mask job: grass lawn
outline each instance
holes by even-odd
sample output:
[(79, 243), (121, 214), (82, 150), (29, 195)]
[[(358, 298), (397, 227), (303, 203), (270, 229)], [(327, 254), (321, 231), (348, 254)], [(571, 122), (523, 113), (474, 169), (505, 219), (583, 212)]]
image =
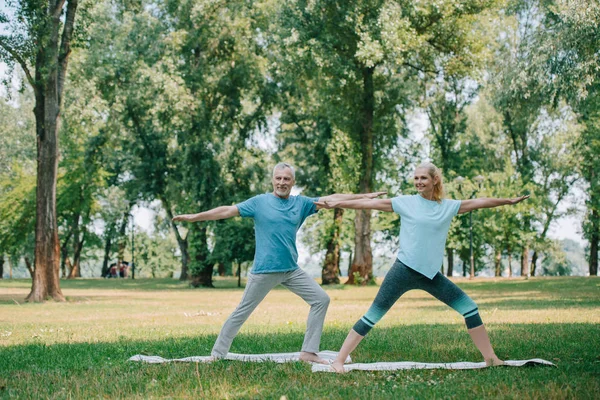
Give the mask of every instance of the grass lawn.
[[(191, 289), (184, 283), (172, 280), (81, 280), (60, 282), (66, 303), (24, 304), (31, 284), (30, 280), (0, 280), (0, 398), (144, 398), (216, 398), (298, 399), (443, 398), (591, 399), (600, 397), (600, 278), (558, 278), (457, 280), (458, 284), (477, 302), (498, 356), (507, 359), (541, 358), (554, 362), (558, 367), (509, 368), (505, 367), (463, 371), (421, 370), (390, 372), (355, 371), (344, 375), (311, 372), (308, 363), (248, 363), (224, 360), (211, 364), (145, 364), (126, 361), (137, 353), (171, 358), (209, 354), (221, 326), (240, 300), (242, 293), (233, 279), (216, 279), (217, 289)], [(368, 336), (353, 354), (354, 362), (399, 361), (443, 362), (481, 361), (459, 315), (423, 292), (413, 291), (406, 294)], [(309, 306), (282, 287), (271, 292), (242, 328), (230, 351), (240, 353), (291, 352), (300, 350)], [(379, 287), (337, 287), (325, 288), (332, 299), (321, 344), (322, 350), (337, 350), (355, 321), (367, 310)]]

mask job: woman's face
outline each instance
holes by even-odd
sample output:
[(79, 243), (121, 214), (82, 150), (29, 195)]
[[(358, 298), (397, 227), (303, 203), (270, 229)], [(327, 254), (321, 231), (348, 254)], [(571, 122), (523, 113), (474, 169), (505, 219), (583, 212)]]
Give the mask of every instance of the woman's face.
[(417, 191), (423, 197), (431, 200), (432, 198), (434, 185), (437, 181), (431, 176), (426, 168), (416, 168), (414, 175), (414, 184)]

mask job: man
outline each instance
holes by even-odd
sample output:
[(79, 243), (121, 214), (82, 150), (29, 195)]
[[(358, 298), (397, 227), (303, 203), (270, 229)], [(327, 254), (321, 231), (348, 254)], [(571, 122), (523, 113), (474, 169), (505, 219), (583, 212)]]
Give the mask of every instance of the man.
[(296, 234), (306, 218), (317, 212), (316, 201), (337, 201), (377, 197), (385, 192), (353, 195), (354, 194), (333, 194), (319, 199), (302, 196), (291, 196), (290, 193), (295, 183), (295, 172), (291, 164), (279, 163), (274, 167), (272, 179), (273, 192), (256, 196), (234, 206), (221, 206), (201, 213), (175, 216), (174, 221), (192, 222), (223, 219), (239, 216), (253, 218), (255, 224), (256, 246), (254, 262), (240, 303), (225, 323), (213, 347), (209, 361), (224, 358), (227, 354), (234, 338), (243, 324), (258, 305), (276, 285), (281, 284), (310, 304), (310, 309), (304, 341), (301, 351), (300, 359), (304, 361), (327, 363), (317, 356), (324, 320), (330, 299), (323, 289), (305, 272), (298, 267), (297, 261)]

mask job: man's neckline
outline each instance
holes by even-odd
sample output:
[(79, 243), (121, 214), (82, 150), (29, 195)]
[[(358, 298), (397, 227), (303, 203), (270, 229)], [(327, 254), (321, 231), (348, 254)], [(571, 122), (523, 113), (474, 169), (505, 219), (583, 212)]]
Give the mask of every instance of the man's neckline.
[(276, 195), (276, 194), (272, 192), (268, 193), (270, 194), (275, 198), (282, 201), (286, 201), (290, 199), (291, 195), (290, 194), (287, 198), (283, 198)]

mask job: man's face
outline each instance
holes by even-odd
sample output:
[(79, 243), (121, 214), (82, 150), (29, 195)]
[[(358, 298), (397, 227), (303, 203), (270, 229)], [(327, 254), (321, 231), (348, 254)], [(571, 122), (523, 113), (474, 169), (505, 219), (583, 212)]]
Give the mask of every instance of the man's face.
[(275, 195), (281, 198), (288, 198), (290, 194), (291, 190), (295, 183), (292, 173), (291, 169), (285, 168), (279, 169), (279, 168), (275, 170), (273, 175), (272, 182)]

